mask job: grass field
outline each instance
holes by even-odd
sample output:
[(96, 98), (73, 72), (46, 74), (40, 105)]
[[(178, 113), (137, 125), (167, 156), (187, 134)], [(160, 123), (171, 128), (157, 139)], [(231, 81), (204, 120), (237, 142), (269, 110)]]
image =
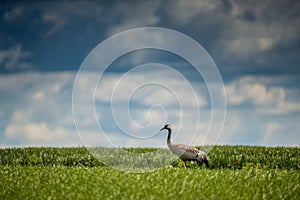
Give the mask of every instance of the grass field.
[[(190, 163), (185, 169), (182, 162), (177, 160), (155, 171), (143, 173), (130, 173), (118, 170), (105, 165), (94, 157), (84, 148), (26, 148), (0, 149), (0, 199), (299, 199), (300, 193), (300, 155), (299, 148), (273, 147), (225, 146), (214, 146), (208, 154), (211, 163), (209, 170), (204, 167), (199, 169), (195, 163)], [(156, 149), (124, 149), (128, 151), (143, 154)], [(128, 163), (135, 163), (134, 159)]]

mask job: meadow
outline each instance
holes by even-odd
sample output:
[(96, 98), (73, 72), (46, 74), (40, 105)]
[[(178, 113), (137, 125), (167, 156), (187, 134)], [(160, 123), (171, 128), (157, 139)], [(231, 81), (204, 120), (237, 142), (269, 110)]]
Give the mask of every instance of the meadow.
[[(113, 165), (118, 165), (116, 156), (112, 157), (109, 166), (97, 159), (85, 148), (14, 148), (0, 149), (0, 199), (298, 199), (300, 195), (300, 149), (295, 147), (224, 146), (213, 146), (208, 153), (210, 164), (208, 169), (204, 166), (200, 168), (194, 163), (189, 163), (185, 168), (182, 162), (176, 159), (169, 164), (154, 170), (142, 173), (131, 173), (125, 170), (117, 170)], [(157, 151), (162, 149), (136, 148), (121, 149), (142, 155), (152, 151)], [(140, 161), (132, 157), (119, 156), (134, 166), (144, 167), (144, 165), (139, 166)], [(97, 151), (107, 151), (109, 148), (98, 148)], [(156, 159), (154, 163), (159, 164), (160, 160)], [(199, 147), (205, 150), (206, 147)], [(168, 151), (166, 148), (161, 150)]]

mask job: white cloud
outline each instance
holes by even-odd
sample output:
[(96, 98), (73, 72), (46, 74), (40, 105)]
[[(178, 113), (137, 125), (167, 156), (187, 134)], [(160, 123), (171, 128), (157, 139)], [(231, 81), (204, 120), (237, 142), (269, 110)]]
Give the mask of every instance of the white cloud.
[(274, 27), (262, 23), (261, 21), (253, 22), (234, 20), (234, 21), (227, 24), (232, 27), (224, 31), (223, 37), (219, 39), (219, 44), (222, 48), (223, 54), (221, 54), (223, 57), (232, 58), (234, 57), (236, 61), (243, 61), (255, 58), (256, 59), (262, 59), (262, 55), (267, 51), (271, 49), (276, 45), (280, 44), (282, 38), (278, 37), (278, 32), (269, 30), (274, 29)]
[(10, 10), (4, 13), (4, 19), (9, 22), (13, 21), (17, 19), (22, 16), (22, 15), (24, 11), (24, 7), (19, 5), (20, 6), (17, 6)]
[(45, 98), (45, 94), (44, 91), (39, 91), (34, 94), (32, 99), (38, 101), (43, 100)]
[[(0, 94), (6, 97), (1, 99), (1, 104), (6, 106), (0, 108), (7, 114), (0, 117), (4, 123), (4, 130), (1, 145), (6, 146), (5, 141), (9, 141), (11, 144), (22, 145), (53, 145), (57, 144), (64, 145), (75, 145), (75, 141), (78, 140), (74, 127), (74, 123), (72, 118), (71, 99), (72, 86), (74, 75), (74, 73), (34, 73), (23, 73), (0, 76)], [(76, 144), (81, 145), (78, 141)]]
[(134, 28), (142, 27), (147, 26), (153, 26), (159, 23), (160, 19), (156, 12), (159, 8), (160, 4), (160, 1), (156, 0), (152, 0), (154, 1), (144, 1), (143, 3), (139, 3), (133, 2), (135, 3), (120, 2), (112, 7), (111, 10), (111, 14), (110, 12), (112, 18), (121, 18), (120, 22), (110, 25), (109, 29), (107, 31), (107, 35), (110, 36), (113, 34), (119, 33), (119, 32)]
[(30, 122), (31, 114), (32, 116), (32, 111), (30, 110), (19, 110), (15, 112), (14, 112), (11, 118), (11, 121), (15, 123), (19, 123)]
[[(198, 109), (207, 105), (206, 101), (201, 93), (198, 86), (194, 92), (191, 87), (195, 87), (195, 83), (190, 83), (174, 71), (169, 69), (151, 70), (141, 70), (142, 68), (137, 68), (121, 76), (118, 74), (109, 74), (104, 76), (99, 84), (96, 94), (96, 99), (100, 102), (111, 104), (114, 112), (114, 122), (118, 124), (123, 131), (139, 135), (142, 131), (145, 135), (154, 133), (162, 127), (166, 123), (180, 124), (182, 122), (184, 128), (188, 126), (183, 124), (187, 121), (196, 122), (193, 126), (191, 124), (188, 130), (194, 129), (197, 122), (197, 114)], [(98, 110), (100, 117), (105, 113), (99, 106)], [(86, 80), (89, 79), (87, 75)], [(144, 127), (147, 131), (143, 130)]]
[(69, 23), (80, 18), (92, 18), (98, 20), (102, 18), (102, 6), (98, 2), (88, 1), (90, 2), (82, 1), (58, 1), (56, 2), (36, 2), (33, 4), (23, 3), (19, 3), (14, 7), (10, 10), (4, 13), (4, 18), (8, 23), (17, 22), (21, 17), (32, 16), (32, 13), (35, 13), (35, 17), (42, 21), (44, 23), (48, 25), (49, 29), (45, 31), (44, 38), (49, 37), (59, 32), (65, 28)]
[(63, 1), (58, 2), (51, 2), (47, 3), (43, 2), (41, 4), (37, 4), (34, 9), (38, 9), (42, 11), (41, 15), (41, 19), (46, 23), (50, 23), (52, 25), (50, 29), (45, 33), (44, 37), (49, 37), (57, 33), (62, 30), (69, 23), (73, 20), (77, 18), (81, 18), (92, 17), (97, 20), (101, 17), (102, 12), (102, 8), (100, 4), (96, 2), (74, 1), (76, 2)]
[(214, 51), (225, 59), (229, 59), (234, 58), (239, 61), (248, 61), (254, 59), (262, 63), (264, 59), (264, 54), (275, 47), (293, 44), (299, 40), (298, 27), (300, 26), (299, 5), (288, 2), (274, 1), (257, 1), (253, 4), (246, 1), (235, 1), (233, 0), (224, 2), (212, 0), (179, 0), (167, 2), (160, 0), (142, 2), (137, 1), (129, 2), (121, 2), (109, 4), (104, 3), (79, 1), (46, 2), (31, 4), (20, 4), (4, 14), (5, 21), (13, 21), (30, 13), (38, 11), (40, 19), (45, 24), (50, 25), (44, 36), (49, 37), (61, 31), (70, 23), (79, 19), (88, 20), (95, 22), (99, 22), (99, 27), (108, 26), (106, 32), (109, 36), (115, 33), (133, 28), (148, 26), (165, 26), (164, 21), (173, 25), (184, 27), (184, 30), (190, 30), (191, 35), (201, 35), (215, 31), (209, 29), (216, 29), (219, 35), (218, 38), (212, 38)]
[(281, 129), (282, 129), (281, 125), (276, 123), (268, 123), (267, 125), (266, 123), (265, 130), (266, 128), (265, 133), (266, 131), (264, 138), (262, 139), (266, 142), (270, 142), (275, 135), (282, 131)]
[[(166, 123), (170, 123), (174, 127), (173, 137), (174, 143), (185, 143), (193, 145), (213, 144), (217, 142), (223, 144), (295, 145), (295, 140), (298, 136), (297, 130), (299, 130), (297, 120), (299, 116), (295, 111), (297, 103), (291, 104), (288, 89), (272, 85), (272, 80), (278, 84), (279, 80), (259, 77), (245, 77), (229, 84), (225, 87), (230, 90), (227, 95), (229, 103), (226, 122), (222, 133), (219, 138), (220, 128), (223, 124), (222, 117), (222, 112), (217, 106), (213, 117), (210, 109), (205, 108), (207, 102), (198, 105), (200, 109), (200, 117), (197, 119), (196, 104), (191, 104), (189, 100), (182, 100), (183, 107), (167, 107), (168, 102), (173, 102), (174, 95), (163, 96), (166, 90), (153, 87), (142, 87), (131, 97), (140, 104), (132, 104), (129, 108), (130, 115), (126, 112), (127, 106), (128, 91), (146, 81), (152, 80), (151, 76), (155, 76), (157, 81), (162, 77), (164, 85), (170, 87), (181, 98), (191, 98), (190, 90), (184, 89), (185, 82), (177, 76), (165, 76), (169, 71), (152, 72), (151, 74), (138, 72), (131, 73), (123, 81), (118, 91), (122, 94), (116, 94), (119, 99), (115, 103), (117, 114), (114, 119), (109, 102), (111, 91), (121, 76), (113, 73), (106, 75), (98, 88), (96, 96), (96, 105), (95, 110), (92, 101), (93, 95), (89, 97), (84, 95), (78, 96), (77, 107), (80, 131), (79, 135), (85, 144), (91, 146), (99, 145), (106, 146), (165, 146), (166, 134), (158, 130)], [(74, 126), (71, 97), (75, 73), (64, 72), (66, 73), (24, 73), (5, 76), (0, 76), (0, 95), (6, 97), (19, 96), (13, 101), (2, 97), (0, 102), (5, 108), (1, 107), (1, 121), (5, 123), (0, 142), (1, 146), (17, 145), (26, 146), (53, 145), (60, 146), (81, 145)], [(81, 86), (83, 91), (95, 87), (93, 81), (96, 80), (97, 74), (91, 72), (86, 74)], [(104, 132), (100, 132), (95, 116), (95, 111), (102, 128)], [(207, 94), (201, 91), (196, 94), (205, 99)], [(246, 102), (251, 102), (251, 107), (241, 106)], [(275, 116), (272, 110), (278, 110)], [(287, 107), (294, 104), (293, 109)], [(116, 127), (117, 121), (120, 126)], [(246, 89), (251, 91), (245, 92)]]
[(265, 124), (264, 129), (264, 135), (262, 139), (262, 144), (265, 145), (269, 145), (278, 146), (286, 145), (299, 147), (300, 136), (297, 131), (298, 131), (297, 122), (300, 119), (293, 119), (289, 120), (283, 119), (279, 121), (271, 121)]
[[(246, 1), (242, 2), (236, 1), (230, 1), (231, 9), (231, 15), (221, 16), (223, 24), (226, 24), (226, 29), (221, 30), (223, 34), (221, 38), (218, 41), (220, 51), (217, 51), (225, 58), (234, 58), (239, 61), (248, 61), (254, 59), (259, 62), (263, 62), (264, 54), (275, 47), (288, 45), (292, 44), (299, 39), (298, 30), (297, 30), (300, 25), (300, 16), (296, 13), (300, 6), (293, 4), (289, 4), (278, 1), (260, 1), (255, 3), (253, 2), (250, 3)], [(247, 19), (247, 15), (251, 17), (253, 19)]]
[(11, 49), (5, 50), (0, 50), (0, 65), (3, 65), (5, 70), (10, 71), (12, 71), (20, 69), (25, 69), (31, 66), (31, 65), (28, 61), (29, 57), (30, 59), (31, 54), (30, 52), (22, 50), (22, 46), (19, 44), (18, 44), (14, 47), (9, 48)]
[(278, 1), (255, 1), (250, 3), (247, 1), (238, 1), (232, 0), (224, 2), (220, 1), (177, 0), (165, 5), (164, 10), (167, 14), (168, 18), (171, 23), (189, 30), (192, 35), (199, 35), (201, 40), (207, 34), (211, 34), (210, 38), (211, 42), (209, 45), (214, 54), (226, 61), (244, 62), (254, 61), (260, 63), (265, 62), (265, 55), (275, 48), (287, 46), (299, 41), (298, 27), (300, 26), (299, 5), (295, 3)]
[(166, 11), (171, 17), (171, 18), (182, 24), (190, 23), (191, 21), (192, 20), (197, 19), (197, 15), (205, 13), (209, 13), (212, 12), (212, 13), (221, 5), (219, 1), (209, 0), (201, 0), (203, 1), (195, 0), (175, 0), (177, 1), (173, 1), (166, 7)]
[(63, 17), (53, 13), (46, 13), (42, 16), (42, 20), (47, 23), (52, 23), (53, 25), (51, 29), (45, 34), (45, 37), (48, 37), (54, 34), (59, 31), (66, 25), (67, 21), (68, 20)]
[(91, 21), (104, 23), (111, 22), (116, 23), (114, 24), (110, 23), (107, 33), (109, 35), (132, 28), (143, 26), (149, 26), (157, 24), (161, 19), (156, 14), (157, 8), (158, 10), (161, 1), (149, 1), (141, 3), (137, 2), (121, 2), (109, 4), (91, 1), (70, 1), (48, 2), (37, 2), (34, 4), (28, 4), (17, 6), (12, 10), (5, 13), (5, 19), (10, 22), (21, 17), (19, 16), (24, 15), (37, 11), (39, 12), (41, 21), (49, 25), (49, 29), (45, 33), (44, 38), (50, 37), (55, 34), (61, 31), (69, 24), (73, 21), (87, 19)]
[(9, 124), (5, 129), (5, 136), (9, 139), (17, 139), (21, 144), (38, 146), (56, 146), (60, 145), (69, 146), (77, 146), (80, 144), (78, 138), (76, 138), (75, 132), (61, 127), (50, 128), (47, 123), (38, 123), (40, 124), (32, 123), (28, 123), (24, 124)]
[(181, 104), (186, 107), (191, 106), (198, 106), (202, 107), (208, 105), (200, 90), (194, 83), (186, 79), (178, 72), (174, 70), (160, 66), (152, 66), (157, 69), (151, 70), (147, 70), (147, 67), (136, 68), (136, 69), (121, 75), (115, 74), (105, 75), (98, 86), (96, 94), (96, 99), (106, 102), (117, 101), (126, 101), (131, 100), (149, 106), (156, 104), (159, 104), (169, 106)]
[(273, 84), (268, 77), (262, 77), (246, 76), (240, 78), (238, 80), (226, 85), (227, 98), (229, 105), (237, 106), (240, 105), (247, 104), (256, 109), (267, 114), (283, 114), (293, 112), (300, 112), (300, 104), (298, 101), (290, 100), (287, 94), (289, 94), (288, 88), (284, 88)]

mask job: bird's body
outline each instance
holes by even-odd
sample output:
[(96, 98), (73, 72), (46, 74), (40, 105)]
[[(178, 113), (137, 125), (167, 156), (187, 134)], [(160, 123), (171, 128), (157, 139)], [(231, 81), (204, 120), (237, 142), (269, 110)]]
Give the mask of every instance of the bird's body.
[(173, 153), (179, 157), (184, 163), (187, 161), (196, 161), (199, 166), (201, 166), (204, 162), (206, 166), (209, 167), (209, 165), (206, 153), (197, 149), (197, 148), (183, 144), (173, 144), (171, 140), (171, 136), (172, 130), (170, 125), (168, 124), (161, 129), (162, 130), (167, 129), (168, 131), (167, 144), (172, 153)]

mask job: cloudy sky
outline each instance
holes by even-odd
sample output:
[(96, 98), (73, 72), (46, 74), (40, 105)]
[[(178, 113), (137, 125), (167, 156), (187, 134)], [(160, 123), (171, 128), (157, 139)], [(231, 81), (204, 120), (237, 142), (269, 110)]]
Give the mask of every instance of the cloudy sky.
[[(0, 147), (17, 146), (153, 146), (165, 147), (166, 134), (158, 131), (164, 123), (170, 123), (174, 129), (173, 141), (195, 145), (212, 144), (290, 146), (300, 146), (300, 1), (268, 1), (200, 0), (162, 0), (140, 1), (123, 1), (26, 1), (22, 2), (2, 1), (0, 5)], [(197, 72), (189, 62), (174, 53), (155, 49), (142, 49), (130, 52), (115, 59), (100, 80), (97, 70), (82, 71), (80, 79), (75, 79), (77, 73), (91, 51), (104, 40), (117, 33), (140, 27), (162, 27), (180, 32), (199, 43), (210, 56), (216, 65), (225, 90), (215, 97), (210, 88), (216, 88), (219, 83), (205, 81), (205, 75)], [(132, 45), (136, 42), (133, 36), (130, 41), (125, 40), (120, 42), (120, 46)], [(226, 108), (217, 103), (222, 101), (226, 96)], [(160, 36), (152, 35), (154, 41), (161, 41)], [(94, 91), (92, 100), (85, 92)], [(116, 46), (107, 51), (117, 50)], [(104, 52), (100, 57), (107, 56)], [(204, 69), (207, 63), (202, 63)], [(223, 122), (224, 112), (226, 116)]]

